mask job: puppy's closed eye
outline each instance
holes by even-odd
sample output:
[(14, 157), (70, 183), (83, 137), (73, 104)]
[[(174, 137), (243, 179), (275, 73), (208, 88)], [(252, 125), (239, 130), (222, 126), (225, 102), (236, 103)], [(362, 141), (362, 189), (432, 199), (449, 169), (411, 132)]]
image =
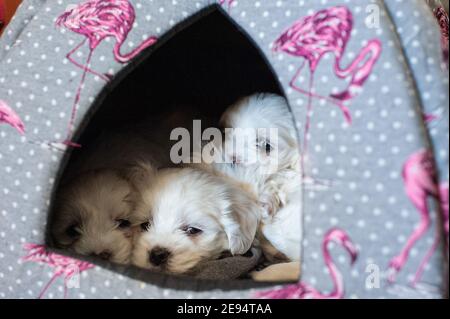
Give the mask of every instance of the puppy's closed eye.
[(195, 227), (189, 226), (183, 226), (181, 230), (187, 234), (189, 236), (195, 236), (201, 234), (203, 231), (200, 229)]
[[(151, 225), (152, 227), (153, 220), (151, 216), (150, 215), (150, 218), (146, 221), (141, 223), (140, 226), (141, 230), (145, 232), (150, 230)], [(151, 213), (149, 214), (151, 215)]]
[(121, 229), (126, 229), (130, 227), (131, 227), (131, 222), (127, 219), (118, 219), (116, 220), (117, 224), (117, 227)]
[(140, 223), (140, 227), (142, 231), (148, 231), (150, 227), (150, 221), (146, 222), (145, 222), (141, 224)]
[(74, 225), (70, 225), (65, 231), (65, 233), (70, 239), (75, 240), (77, 239), (81, 236), (81, 232), (78, 224), (72, 224)]

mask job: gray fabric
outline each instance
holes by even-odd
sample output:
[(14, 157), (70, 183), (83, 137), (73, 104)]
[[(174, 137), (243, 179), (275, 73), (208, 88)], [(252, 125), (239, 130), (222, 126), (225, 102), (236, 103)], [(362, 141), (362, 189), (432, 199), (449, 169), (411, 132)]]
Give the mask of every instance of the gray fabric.
[(209, 262), (193, 270), (189, 275), (190, 275), (198, 279), (219, 280), (236, 279), (247, 274), (257, 266), (261, 259), (261, 250), (252, 247), (250, 256), (241, 256), (229, 257)]
[[(425, 19), (425, 22), (431, 25), (437, 24), (435, 17), (428, 11), (426, 5), (419, 2), (417, 8), (423, 13), (416, 17), (412, 9), (406, 12), (404, 7), (393, 1), (386, 1), (387, 7), (393, 21), (400, 31), (398, 32), (399, 44), (405, 52), (405, 62), (412, 71), (410, 75), (413, 86), (417, 89), (416, 93), (419, 99), (419, 106), (424, 114), (432, 114), (437, 115), (439, 119), (429, 124), (427, 128), (426, 138), (430, 141), (432, 146), (436, 153), (436, 158), (441, 177), (441, 181), (449, 181), (448, 135), (449, 129), (449, 98), (448, 94), (440, 93), (433, 94), (433, 92), (445, 92), (448, 88), (449, 83), (448, 76), (448, 71), (440, 60), (435, 60), (434, 57), (438, 57), (441, 53), (441, 47), (437, 44), (440, 38), (440, 33), (438, 29), (432, 28), (415, 32), (420, 32), (422, 36), (428, 37), (433, 40), (422, 46), (417, 46), (417, 40), (411, 36), (407, 30), (413, 30), (416, 25)], [(400, 11), (405, 12), (406, 17), (400, 17), (394, 13)], [(426, 63), (420, 63), (417, 61), (426, 61)]]
[[(16, 13), (5, 29), (0, 39), (0, 61), (7, 55), (7, 53), (16, 42), (21, 35), (23, 30), (30, 21), (37, 13), (46, 0), (23, 0), (20, 5)], [(24, 39), (29, 36), (25, 35)]]
[(448, 14), (449, 10), (449, 1), (447, 0), (427, 0), (427, 2), (430, 6), (433, 10), (434, 9), (441, 6), (447, 11)]
[[(426, 235), (414, 247), (404, 269), (398, 275), (396, 285), (387, 285), (385, 272), (390, 259), (399, 253), (420, 217), (417, 211), (405, 194), (401, 173), (402, 165), (411, 154), (432, 145), (438, 161), (441, 182), (448, 181), (448, 74), (440, 69), (439, 32), (422, 0), (396, 1), (372, 1), (381, 10), (380, 28), (370, 29), (364, 24), (367, 13), (360, 1), (264, 1), (238, 0), (233, 7), (224, 9), (256, 43), (270, 62), (284, 88), (302, 134), (307, 98), (289, 87), (289, 82), (302, 62), (301, 58), (270, 52), (271, 44), (282, 32), (300, 18), (320, 9), (338, 5), (347, 5), (354, 14), (354, 32), (345, 53), (344, 64), (348, 65), (360, 51), (365, 40), (379, 38), (383, 45), (383, 52), (362, 92), (352, 100), (349, 107), (354, 119), (352, 126), (345, 125), (340, 109), (314, 102), (307, 176), (332, 184), (324, 190), (306, 189), (304, 207), (304, 227), (302, 281), (324, 292), (331, 291), (333, 285), (325, 265), (321, 250), (324, 234), (332, 227), (339, 227), (348, 232), (359, 251), (358, 262), (350, 267), (348, 255), (334, 244), (331, 254), (344, 278), (345, 298), (441, 297), (440, 289), (444, 282), (441, 270), (445, 258), (441, 251), (435, 252), (418, 288), (409, 286), (411, 277), (433, 242), (437, 225), (435, 209), (432, 218), (433, 223)], [(10, 36), (0, 40), (0, 97), (16, 111), (25, 123), (27, 135), (21, 136), (10, 126), (0, 123), (0, 210), (2, 221), (0, 228), (0, 297), (35, 298), (54, 273), (51, 267), (21, 260), (25, 253), (22, 248), (24, 242), (44, 243), (44, 232), (49, 201), (59, 164), (65, 154), (40, 146), (38, 142), (62, 139), (64, 135), (81, 71), (65, 60), (65, 55), (85, 38), (72, 32), (54, 27), (54, 20), (75, 0), (43, 1), (39, 10), (27, 13), (24, 5), (19, 9), (17, 21), (9, 26)], [(219, 288), (201, 292), (160, 288), (160, 285), (145, 282), (146, 273), (139, 270), (97, 266), (82, 272), (79, 289), (69, 289), (69, 298), (221, 298), (241, 298), (253, 296), (254, 289), (224, 291)], [(142, 0), (132, 2), (137, 9), (136, 23), (127, 40), (127, 48), (135, 48), (144, 35), (162, 35), (176, 24), (214, 1), (190, 1)], [(315, 74), (319, 93), (326, 94), (345, 84), (332, 74), (333, 57), (325, 56)], [(112, 59), (112, 39), (100, 44), (95, 50), (93, 64), (96, 70), (117, 72), (125, 66)], [(77, 125), (81, 123), (91, 104), (104, 86), (104, 82), (89, 75), (81, 97)], [(369, 288), (366, 284), (369, 266), (375, 265), (381, 271), (381, 288)], [(50, 287), (45, 297), (58, 298), (63, 297), (63, 278), (58, 278)], [(440, 120), (430, 124), (429, 133), (422, 120), (422, 110), (441, 113)], [(81, 61), (86, 58), (87, 46), (82, 49)], [(35, 19), (22, 18), (31, 14)]]

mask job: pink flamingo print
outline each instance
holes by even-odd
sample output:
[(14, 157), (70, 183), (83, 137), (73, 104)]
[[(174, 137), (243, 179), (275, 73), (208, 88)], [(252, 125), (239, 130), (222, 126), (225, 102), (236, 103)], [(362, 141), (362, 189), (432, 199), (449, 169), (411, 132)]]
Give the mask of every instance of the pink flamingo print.
[(443, 55), (444, 62), (448, 65), (449, 55), (449, 17), (447, 13), (444, 8), (440, 6), (441, 7), (437, 7), (434, 11), (435, 16), (437, 19), (441, 29), (441, 35), (442, 33), (441, 39)]
[(81, 261), (68, 257), (47, 251), (45, 246), (31, 243), (24, 244), (24, 249), (28, 251), (27, 255), (21, 260), (40, 263), (44, 263), (55, 269), (52, 277), (39, 294), (38, 299), (41, 299), (53, 282), (59, 277), (64, 276), (64, 298), (67, 298), (67, 284), (71, 277), (78, 273), (79, 274), (84, 271), (92, 268), (95, 266), (87, 262)]
[(25, 127), (22, 121), (18, 115), (11, 109), (5, 101), (1, 100), (0, 101), (0, 123), (4, 123), (8, 124), (14, 128), (21, 134), (23, 135), (25, 132)]
[(428, 124), (432, 122), (433, 122), (439, 118), (438, 116), (434, 114), (430, 114), (424, 113), (423, 116), (425, 123)]
[[(314, 14), (301, 19), (283, 33), (274, 43), (273, 52), (283, 52), (292, 56), (305, 58), (289, 85), (293, 88), (308, 97), (307, 117), (305, 125), (305, 133), (304, 150), (306, 150), (307, 138), (309, 130), (312, 105), (312, 97), (327, 101), (339, 107), (348, 123), (352, 121), (350, 110), (343, 104), (357, 95), (370, 75), (374, 66), (381, 54), (382, 49), (380, 41), (375, 39), (369, 41), (352, 63), (346, 68), (341, 67), (343, 57), (353, 29), (353, 17), (351, 12), (348, 8), (341, 6), (321, 10)], [(313, 93), (314, 74), (323, 56), (331, 51), (335, 56), (334, 72), (341, 79), (351, 78), (349, 85), (344, 91), (326, 97)], [(305, 66), (308, 61), (310, 73), (309, 88), (303, 89), (296, 85), (297, 81)]]
[[(71, 51), (67, 54), (67, 58), (75, 65), (84, 71), (80, 83), (72, 109), (67, 138), (63, 143), (67, 146), (77, 147), (81, 146), (71, 141), (73, 136), (74, 124), (82, 87), (85, 81), (86, 73), (90, 73), (98, 76), (105, 80), (109, 80), (109, 76), (96, 72), (89, 68), (93, 52), (100, 43), (107, 37), (113, 37), (116, 41), (113, 51), (115, 60), (120, 63), (127, 63), (149, 46), (153, 45), (157, 41), (157, 37), (150, 37), (129, 53), (125, 54), (121, 53), (121, 48), (133, 26), (135, 19), (135, 11), (131, 3), (127, 0), (86, 0), (85, 2), (68, 8), (56, 21), (56, 26), (62, 26), (74, 32), (85, 36), (85, 39)], [(88, 40), (89, 42), (89, 52), (86, 63), (82, 65), (75, 61), (71, 56)]]
[(218, 0), (218, 3), (221, 5), (225, 5), (223, 4), (228, 3), (228, 9), (231, 9), (232, 6), (235, 1), (236, 0)]
[(325, 263), (329, 271), (335, 287), (331, 293), (325, 294), (319, 291), (315, 288), (305, 283), (301, 283), (289, 286), (281, 289), (264, 292), (257, 294), (258, 297), (273, 299), (340, 299), (344, 297), (344, 286), (343, 277), (332, 260), (331, 254), (329, 250), (329, 243), (334, 242), (345, 248), (349, 254), (351, 259), (352, 266), (356, 260), (358, 255), (357, 251), (350, 238), (346, 233), (346, 232), (337, 228), (333, 228), (326, 233), (322, 245), (322, 249)]
[(440, 195), (441, 207), (441, 211), (443, 214), (444, 229), (446, 233), (447, 237), (447, 241), (448, 241), (449, 231), (449, 182), (443, 182), (439, 187)]
[[(418, 226), (413, 232), (399, 255), (395, 256), (389, 263), (389, 281), (394, 283), (396, 274), (403, 268), (408, 259), (410, 251), (415, 244), (425, 233), (431, 224), (428, 197), (431, 196), (439, 200), (443, 214), (444, 224), (448, 236), (448, 191), (448, 183), (437, 184), (437, 176), (432, 153), (426, 149), (410, 156), (404, 165), (403, 170), (403, 176), (406, 193), (409, 198), (420, 214), (421, 220)], [(420, 279), (426, 265), (440, 242), (440, 233), (438, 230), (435, 241), (418, 268), (412, 284), (415, 285)]]

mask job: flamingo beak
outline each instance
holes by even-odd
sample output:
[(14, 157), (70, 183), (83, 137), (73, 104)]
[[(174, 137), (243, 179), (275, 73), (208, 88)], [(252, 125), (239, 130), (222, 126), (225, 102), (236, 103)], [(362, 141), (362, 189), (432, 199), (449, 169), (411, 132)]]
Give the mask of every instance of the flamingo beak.
[(277, 40), (271, 44), (271, 49), (272, 53), (278, 53), (279, 50), (281, 46), (279, 40), (279, 39)]
[(355, 253), (351, 253), (351, 265), (353, 266), (357, 260), (358, 255), (356, 251)]
[(342, 243), (345, 248), (349, 253), (351, 258), (351, 265), (354, 265), (355, 261), (356, 262), (358, 255), (358, 251), (356, 247), (354, 245), (352, 241), (348, 238), (345, 238)]
[(15, 128), (18, 132), (19, 131), (20, 134), (23, 135), (25, 134), (25, 128), (23, 123), (20, 123), (12, 125), (14, 129)]
[(75, 4), (68, 4), (66, 8), (65, 12), (70, 12), (76, 9), (77, 7), (77, 5)]

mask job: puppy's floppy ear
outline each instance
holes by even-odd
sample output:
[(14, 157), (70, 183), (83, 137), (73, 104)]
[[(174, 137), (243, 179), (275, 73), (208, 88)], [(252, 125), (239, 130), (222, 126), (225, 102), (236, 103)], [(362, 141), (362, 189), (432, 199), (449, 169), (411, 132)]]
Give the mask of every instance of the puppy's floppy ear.
[(262, 213), (262, 209), (254, 198), (240, 189), (233, 189), (229, 195), (229, 198), (232, 202), (228, 212), (224, 213), (221, 217), (221, 221), (228, 239), (230, 252), (234, 255), (241, 255), (246, 253), (250, 248), (255, 238), (256, 232)]
[(76, 231), (82, 223), (82, 218), (80, 214), (81, 208), (77, 207), (76, 202), (72, 201), (71, 198), (57, 196), (56, 200), (55, 211), (55, 215), (50, 225), (51, 238), (57, 248), (66, 248), (72, 245), (78, 238), (81, 234)]
[(151, 207), (148, 196), (157, 175), (157, 169), (150, 163), (146, 161), (137, 161), (132, 165), (123, 170), (124, 176), (133, 187), (132, 195), (133, 201), (133, 224), (140, 224), (148, 222), (151, 217), (150, 214)]

